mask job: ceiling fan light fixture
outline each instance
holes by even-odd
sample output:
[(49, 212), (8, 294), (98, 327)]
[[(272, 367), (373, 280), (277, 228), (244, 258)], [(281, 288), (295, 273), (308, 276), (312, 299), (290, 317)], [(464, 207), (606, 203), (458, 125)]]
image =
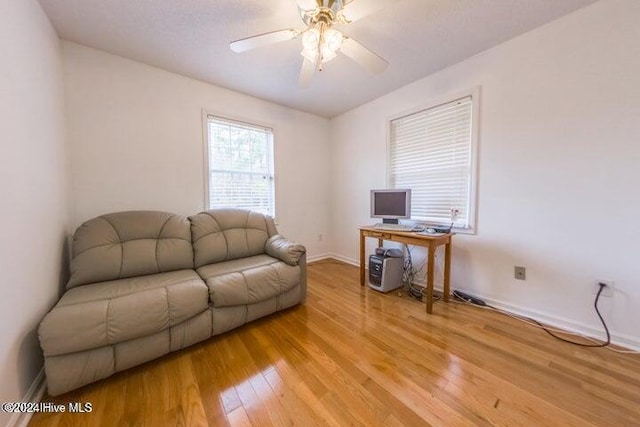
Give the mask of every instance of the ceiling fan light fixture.
[(325, 63), (333, 59), (337, 56), (336, 52), (335, 52), (325, 48), (327, 47), (325, 46), (322, 51), (322, 63)]
[(302, 38), (302, 45), (305, 50), (312, 50), (317, 49), (320, 42), (320, 32), (317, 28), (313, 28), (304, 32)]
[(332, 28), (326, 28), (322, 24), (319, 29), (315, 27), (304, 32), (301, 39), (303, 47), (301, 55), (311, 62), (316, 63), (320, 53), (321, 55), (321, 64), (329, 61), (335, 58), (342, 44), (344, 38), (341, 32)]
[(324, 42), (323, 47), (335, 53), (339, 50), (342, 44), (343, 36), (341, 32), (332, 28), (328, 28), (324, 34)]

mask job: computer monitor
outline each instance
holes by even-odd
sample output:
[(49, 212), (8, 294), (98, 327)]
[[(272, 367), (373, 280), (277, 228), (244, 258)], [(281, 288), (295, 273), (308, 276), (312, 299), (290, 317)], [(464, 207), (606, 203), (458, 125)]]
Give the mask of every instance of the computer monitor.
[(371, 218), (382, 218), (383, 223), (390, 223), (397, 224), (399, 219), (409, 219), (411, 216), (411, 189), (387, 189), (385, 190), (371, 190)]

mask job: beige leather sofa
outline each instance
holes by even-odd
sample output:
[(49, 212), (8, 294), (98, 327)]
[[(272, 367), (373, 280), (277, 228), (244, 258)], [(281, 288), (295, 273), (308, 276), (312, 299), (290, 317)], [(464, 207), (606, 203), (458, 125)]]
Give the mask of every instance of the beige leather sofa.
[(236, 209), (220, 209), (200, 213), (188, 218), (166, 212), (140, 211), (113, 213), (87, 221), (75, 231), (72, 247), (71, 274), (66, 293), (40, 323), (39, 336), (45, 359), (45, 369), (49, 394), (58, 395), (232, 329), (250, 321), (304, 301), (306, 294), (306, 261), (305, 248), (289, 241), (278, 234), (272, 218), (255, 212)]

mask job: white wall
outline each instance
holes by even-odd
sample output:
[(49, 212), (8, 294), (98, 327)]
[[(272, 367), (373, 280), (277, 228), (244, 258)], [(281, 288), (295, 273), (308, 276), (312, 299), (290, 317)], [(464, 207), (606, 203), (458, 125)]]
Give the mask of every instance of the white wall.
[[(64, 278), (65, 240), (68, 223), (68, 180), (64, 134), (64, 114), (61, 51), (59, 40), (36, 0), (4, 1), (0, 3), (0, 164), (0, 222), (3, 226), (0, 248), (0, 271), (2, 275), (0, 306), (0, 402), (24, 400), (42, 365), (42, 355), (37, 338), (36, 328), (45, 313), (56, 301)], [(13, 415), (0, 411), (0, 425), (6, 425)]]
[(273, 126), (275, 135), (276, 217), (281, 234), (306, 245), (311, 258), (328, 253), (328, 221), (329, 156), (328, 120), (178, 75), (73, 43), (64, 42), (65, 88), (73, 179), (73, 227), (91, 218), (109, 212), (133, 209), (157, 209), (188, 215), (204, 210), (204, 178), (202, 109), (224, 116)]
[[(340, 257), (356, 262), (358, 254), (356, 226), (373, 222), (369, 217), (368, 190), (385, 186), (386, 144), (385, 124), (389, 117), (450, 93), (481, 86), (478, 215), (477, 235), (457, 235), (454, 239), (452, 288), (461, 288), (515, 310), (574, 329), (593, 332), (602, 330), (592, 306), (592, 286), (597, 279), (615, 279), (615, 297), (603, 299), (600, 305), (618, 341), (640, 348), (640, 263), (638, 257), (640, 202), (640, 77), (640, 2), (633, 0), (606, 0), (595, 4), (407, 86), (331, 120), (333, 194), (337, 195), (332, 201), (332, 250)], [(527, 266), (527, 281), (516, 281), (513, 277), (513, 265)]]

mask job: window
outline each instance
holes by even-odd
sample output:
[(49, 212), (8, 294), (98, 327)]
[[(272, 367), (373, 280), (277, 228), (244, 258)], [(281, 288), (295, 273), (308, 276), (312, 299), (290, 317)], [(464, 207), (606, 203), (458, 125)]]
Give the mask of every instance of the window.
[(474, 210), (475, 174), (475, 128), (473, 116), (478, 94), (474, 94), (394, 119), (390, 121), (389, 182), (391, 188), (412, 188), (411, 218), (414, 219), (443, 224), (454, 222), (454, 226), (460, 230), (473, 231), (475, 214)]
[(208, 142), (208, 183), (207, 196), (208, 208), (231, 207), (249, 209), (273, 216), (275, 215), (273, 144), (273, 131), (269, 128), (230, 120), (208, 115), (207, 120)]

